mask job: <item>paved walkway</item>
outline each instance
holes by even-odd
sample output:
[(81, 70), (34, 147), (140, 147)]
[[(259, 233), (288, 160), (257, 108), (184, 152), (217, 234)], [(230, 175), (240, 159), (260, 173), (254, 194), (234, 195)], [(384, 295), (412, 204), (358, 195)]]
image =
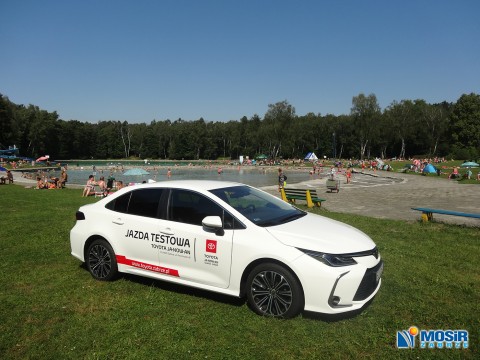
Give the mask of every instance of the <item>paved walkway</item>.
[[(301, 188), (309, 187), (317, 189), (318, 196), (327, 200), (322, 204), (327, 210), (344, 213), (349, 213), (384, 219), (396, 219), (413, 221), (421, 219), (421, 212), (411, 210), (412, 207), (426, 207), (472, 213), (480, 213), (480, 185), (474, 184), (461, 184), (456, 181), (451, 181), (430, 175), (424, 176), (391, 172), (378, 171), (374, 173), (369, 171), (364, 173), (354, 173), (351, 184), (346, 184), (346, 180), (343, 175), (339, 177), (341, 182), (339, 194), (327, 192), (326, 185), (326, 178), (315, 179), (291, 186)], [(441, 215), (434, 214), (434, 220), (454, 224), (462, 224), (480, 227), (480, 219)], [(275, 187), (268, 187), (266, 190), (279, 196)]]

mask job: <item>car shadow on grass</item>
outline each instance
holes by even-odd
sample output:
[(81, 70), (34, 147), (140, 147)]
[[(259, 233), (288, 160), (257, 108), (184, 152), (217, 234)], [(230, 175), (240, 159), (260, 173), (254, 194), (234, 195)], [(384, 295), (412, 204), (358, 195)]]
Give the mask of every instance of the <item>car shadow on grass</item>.
[(166, 281), (158, 280), (130, 274), (122, 273), (119, 278), (139, 284), (155, 288), (161, 290), (184, 295), (188, 295), (201, 298), (239, 307), (245, 304), (245, 299), (226, 295), (214, 292), (177, 284)]
[[(146, 278), (130, 274), (121, 274), (121, 277), (125, 280), (148, 286), (153, 286), (160, 290), (172, 292), (184, 295), (188, 295), (214, 301), (225, 304), (240, 307), (246, 304), (246, 298), (239, 298), (205, 290), (190, 287), (176, 284), (164, 281)], [(307, 319), (316, 320), (331, 323), (351, 319), (356, 317), (366, 310), (374, 300), (374, 297), (360, 309), (340, 314), (324, 314), (306, 311), (302, 311), (302, 316)], [(252, 315), (259, 316), (255, 315), (252, 311)], [(249, 308), (251, 307), (247, 304)]]
[[(247, 301), (243, 298), (239, 298), (210, 291), (177, 284), (166, 281), (159, 280), (132, 274), (120, 273), (114, 281), (120, 279), (149, 287), (154, 287), (157, 289), (170, 292), (202, 298), (226, 304), (233, 305), (238, 307), (243, 306)], [(80, 264), (80, 268), (88, 272), (88, 269), (85, 263)]]
[[(205, 299), (236, 307), (240, 307), (246, 304), (246, 300), (245, 297), (238, 298), (238, 297), (226, 295), (206, 290), (195, 288), (166, 281), (159, 280), (132, 274), (124, 273), (120, 273), (116, 279), (117, 280), (122, 279), (126, 281), (131, 282), (149, 287), (154, 287), (157, 289), (183, 295), (187, 295)], [(374, 301), (374, 297), (360, 309), (348, 312), (337, 314), (325, 314), (306, 311), (301, 312), (302, 316), (307, 319), (316, 320), (331, 323), (354, 318), (362, 313)], [(83, 262), (79, 267), (88, 272), (87, 266)], [(257, 316), (252, 312), (252, 316)]]

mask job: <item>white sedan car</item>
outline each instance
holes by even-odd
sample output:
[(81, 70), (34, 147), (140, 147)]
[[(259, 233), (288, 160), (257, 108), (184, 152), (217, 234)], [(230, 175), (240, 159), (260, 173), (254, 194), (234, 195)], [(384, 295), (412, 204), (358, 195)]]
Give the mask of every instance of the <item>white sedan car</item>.
[(134, 274), (245, 298), (252, 310), (261, 315), (288, 318), (296, 316), (303, 310), (331, 314), (341, 313), (360, 309), (375, 296), (381, 284), (383, 262), (373, 241), (364, 233), (348, 225), (317, 215), (305, 212), (267, 193), (244, 184), (218, 181), (168, 181), (127, 187), (93, 204), (82, 206), (76, 214), (76, 223), (70, 232), (71, 254), (84, 263), (94, 278), (100, 280), (112, 280), (120, 273)]

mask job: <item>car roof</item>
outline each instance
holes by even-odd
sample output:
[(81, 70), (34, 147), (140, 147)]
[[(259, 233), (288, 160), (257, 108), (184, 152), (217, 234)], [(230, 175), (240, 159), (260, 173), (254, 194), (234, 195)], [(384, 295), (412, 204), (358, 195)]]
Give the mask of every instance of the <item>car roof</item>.
[(207, 191), (215, 189), (236, 186), (249, 186), (241, 183), (227, 181), (207, 180), (169, 180), (167, 181), (161, 181), (153, 183), (139, 185), (143, 188), (145, 187), (150, 188), (164, 187), (177, 188), (197, 190)]

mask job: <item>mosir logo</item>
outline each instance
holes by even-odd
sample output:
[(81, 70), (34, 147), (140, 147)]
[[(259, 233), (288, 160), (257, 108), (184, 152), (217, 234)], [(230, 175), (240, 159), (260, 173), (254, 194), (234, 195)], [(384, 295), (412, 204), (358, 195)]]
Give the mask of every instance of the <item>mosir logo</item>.
[(217, 251), (217, 241), (215, 240), (208, 240), (207, 238), (206, 243), (206, 252), (212, 253), (216, 253)]
[(469, 334), (467, 330), (420, 330), (417, 326), (412, 326), (407, 330), (397, 331), (397, 340), (396, 345), (398, 349), (411, 349), (415, 348), (415, 337), (419, 335), (419, 349), (466, 349), (469, 347), (468, 340)]

